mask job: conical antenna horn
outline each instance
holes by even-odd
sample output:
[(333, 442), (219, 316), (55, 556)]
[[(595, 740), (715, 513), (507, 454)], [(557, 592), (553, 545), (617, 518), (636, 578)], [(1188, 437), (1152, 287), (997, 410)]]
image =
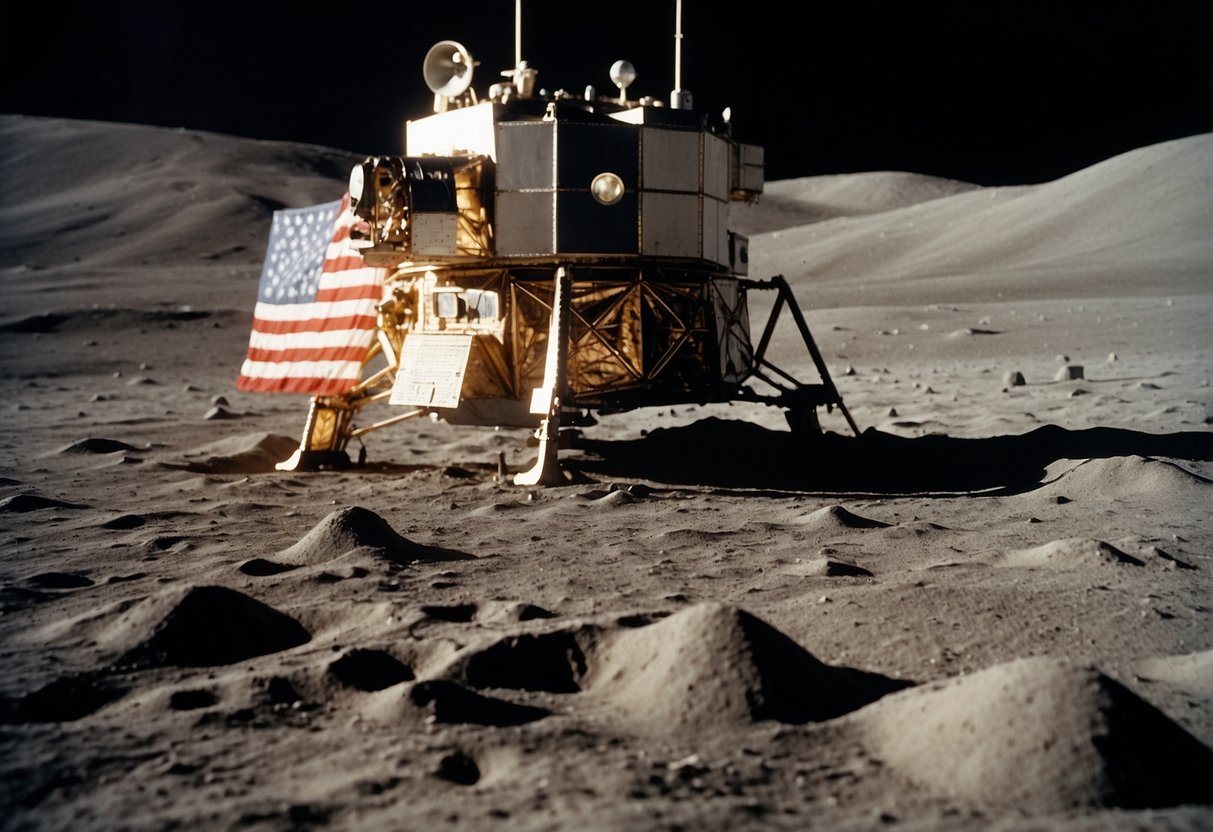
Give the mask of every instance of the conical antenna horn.
[(475, 62), (467, 49), (455, 41), (445, 40), (437, 43), (429, 49), (423, 63), (423, 74), (426, 85), (435, 95), (450, 99), (458, 97), (471, 86)]

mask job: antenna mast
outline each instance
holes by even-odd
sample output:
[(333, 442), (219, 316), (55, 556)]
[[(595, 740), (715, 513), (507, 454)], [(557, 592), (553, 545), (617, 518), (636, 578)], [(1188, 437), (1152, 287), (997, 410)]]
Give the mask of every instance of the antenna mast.
[(521, 66), (523, 61), (522, 54), (522, 0), (516, 0), (515, 27), (515, 50), (516, 56), (515, 63), (515, 67)]
[(522, 0), (515, 0), (515, 63), (513, 69), (501, 72), (502, 76), (510, 78), (514, 86), (516, 95), (522, 99), (530, 99), (533, 95), (537, 71), (529, 66), (522, 56)]
[(674, 88), (671, 93), (670, 100), (670, 106), (674, 109), (692, 109), (692, 94), (682, 88), (681, 64), (682, 60), (682, 0), (676, 0), (675, 51), (675, 65)]

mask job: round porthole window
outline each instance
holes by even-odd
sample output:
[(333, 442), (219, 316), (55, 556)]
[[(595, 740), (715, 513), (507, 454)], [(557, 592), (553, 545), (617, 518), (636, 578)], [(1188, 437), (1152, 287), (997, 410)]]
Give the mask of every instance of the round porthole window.
[(614, 205), (620, 201), (624, 193), (624, 186), (620, 177), (613, 173), (605, 172), (595, 176), (591, 183), (591, 191), (595, 199), (603, 205)]

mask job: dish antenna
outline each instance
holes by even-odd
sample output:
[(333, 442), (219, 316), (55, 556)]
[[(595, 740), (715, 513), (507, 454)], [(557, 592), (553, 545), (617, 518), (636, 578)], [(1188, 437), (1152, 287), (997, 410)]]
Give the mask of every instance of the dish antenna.
[[(450, 40), (445, 40), (437, 43), (428, 51), (423, 63), (423, 75), (426, 85), (435, 95), (435, 112), (444, 112), (450, 104), (457, 101), (469, 91), (472, 81), (475, 62), (467, 49), (457, 42)], [(474, 104), (475, 95), (473, 91), (471, 95)]]

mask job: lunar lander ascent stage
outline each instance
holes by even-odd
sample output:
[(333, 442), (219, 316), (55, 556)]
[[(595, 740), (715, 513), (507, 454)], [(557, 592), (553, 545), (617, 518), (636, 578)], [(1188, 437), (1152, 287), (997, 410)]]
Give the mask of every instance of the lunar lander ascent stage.
[[(431, 414), (455, 424), (535, 426), (539, 452), (534, 467), (515, 476), (517, 484), (552, 484), (562, 480), (557, 460), (560, 425), (593, 423), (587, 415), (658, 405), (740, 401), (782, 407), (793, 429), (818, 430), (817, 407), (837, 408), (857, 433), (786, 280), (748, 278), (748, 240), (727, 230), (729, 200), (756, 200), (763, 188), (763, 148), (734, 141), (729, 122), (696, 112), (680, 83), (681, 11), (679, 6), (674, 91), (669, 102), (626, 99), (635, 71), (623, 60), (610, 69), (618, 97), (538, 92), (535, 71), (521, 60), (520, 22), (516, 66), (480, 100), (471, 87), (474, 61), (460, 44), (444, 40), (431, 49), (422, 68), (435, 97), (435, 113), (405, 125), (405, 156), (371, 157), (351, 171), (352, 238), (367, 264), (388, 269), (383, 302), (377, 307), (378, 329), (359, 382), (345, 394), (312, 398), (299, 450), (279, 468), (286, 470), (346, 464), (349, 440), (406, 419)], [(766, 357), (777, 322), (783, 312), (790, 313), (820, 378), (805, 384)], [(773, 308), (755, 343), (749, 323), (749, 293), (774, 292)], [(404, 411), (359, 428), (353, 420), (376, 402), (402, 406)]]

